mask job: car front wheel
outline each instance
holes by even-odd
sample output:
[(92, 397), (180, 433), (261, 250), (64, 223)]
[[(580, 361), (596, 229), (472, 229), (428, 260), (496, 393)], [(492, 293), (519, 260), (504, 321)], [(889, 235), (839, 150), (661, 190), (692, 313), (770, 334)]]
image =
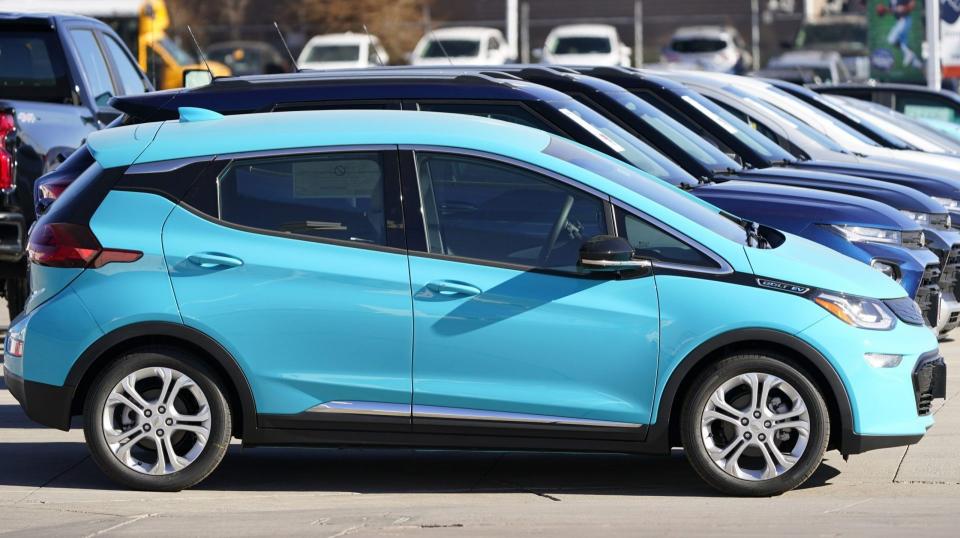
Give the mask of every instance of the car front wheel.
[(809, 478), (821, 463), (828, 441), (830, 426), (825, 402), (816, 385), (800, 368), (787, 359), (763, 354), (744, 354), (729, 357), (710, 367), (698, 377), (684, 405), (681, 428), (682, 441), (689, 461), (700, 476), (712, 486), (728, 494), (748, 496), (767, 496), (778, 495), (797, 487)]
[(230, 409), (217, 376), (195, 357), (176, 348), (153, 348), (135, 351), (122, 357), (101, 373), (88, 392), (84, 409), (85, 437), (94, 460), (111, 479), (134, 489), (161, 491), (176, 491), (191, 487), (205, 478), (217, 467), (224, 456), (231, 437)]

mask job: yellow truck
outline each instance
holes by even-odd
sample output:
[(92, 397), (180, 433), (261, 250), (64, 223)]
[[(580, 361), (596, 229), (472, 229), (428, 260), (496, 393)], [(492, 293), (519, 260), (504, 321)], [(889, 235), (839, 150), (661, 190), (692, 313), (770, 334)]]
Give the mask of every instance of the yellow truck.
[[(110, 25), (137, 56), (139, 64), (158, 90), (182, 87), (185, 70), (206, 69), (194, 53), (187, 50), (194, 50), (192, 43), (186, 48), (182, 47), (167, 34), (171, 22), (165, 0), (31, 0), (27, 2), (20, 0), (0, 0), (0, 11), (59, 13), (74, 13), (99, 19)], [(209, 67), (215, 77), (231, 75), (230, 69), (222, 63), (209, 61)]]

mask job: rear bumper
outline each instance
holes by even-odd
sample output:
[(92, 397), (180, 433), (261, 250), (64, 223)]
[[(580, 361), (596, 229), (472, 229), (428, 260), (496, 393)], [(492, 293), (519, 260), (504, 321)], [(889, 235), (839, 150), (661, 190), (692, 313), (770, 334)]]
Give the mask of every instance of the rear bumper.
[(24, 250), (24, 242), (26, 235), (26, 227), (23, 215), (19, 213), (5, 212), (0, 212), (0, 262), (15, 262), (19, 261), (23, 258)]
[(4, 379), (8, 390), (20, 404), (27, 416), (32, 420), (40, 424), (66, 431), (70, 429), (71, 407), (74, 387), (66, 386), (54, 386), (23, 379), (23, 378), (12, 373), (8, 368), (4, 370)]

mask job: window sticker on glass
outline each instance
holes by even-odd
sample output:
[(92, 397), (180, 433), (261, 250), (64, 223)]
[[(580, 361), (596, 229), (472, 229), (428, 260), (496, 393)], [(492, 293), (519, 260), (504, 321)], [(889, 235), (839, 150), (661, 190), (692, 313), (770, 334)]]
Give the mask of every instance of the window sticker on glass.
[(560, 108), (560, 112), (564, 114), (603, 142), (609, 147), (618, 153), (622, 153), (626, 151), (626, 149), (597, 128), (582, 118), (577, 113), (566, 108)]
[(382, 175), (379, 162), (368, 159), (338, 159), (334, 160), (312, 160), (293, 163), (293, 182), (294, 198), (351, 198), (368, 197), (378, 184)]
[(700, 112), (708, 117), (727, 131), (732, 134), (738, 133), (738, 130), (718, 115), (701, 104), (689, 96), (685, 95), (681, 98), (690, 105), (697, 109)]

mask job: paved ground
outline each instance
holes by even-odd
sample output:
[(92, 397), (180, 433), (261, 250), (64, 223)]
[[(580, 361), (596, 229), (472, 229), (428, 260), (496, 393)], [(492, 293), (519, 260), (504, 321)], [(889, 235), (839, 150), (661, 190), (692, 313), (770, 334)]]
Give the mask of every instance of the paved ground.
[(717, 496), (700, 482), (681, 455), (665, 458), (607, 455), (530, 454), (429, 451), (254, 449), (233, 446), (219, 470), (195, 490), (172, 494), (152, 494), (118, 489), (103, 477), (87, 455), (79, 429), (67, 433), (40, 428), (28, 421), (0, 381), (0, 534), (60, 536), (136, 535), (193, 536), (201, 535), (428, 536), (501, 536), (514, 533), (560, 536), (611, 534), (772, 534), (957, 536), (960, 508), (960, 342), (943, 345), (949, 364), (951, 397), (936, 411), (937, 424), (920, 444), (908, 449), (890, 449), (853, 457), (848, 463), (832, 452), (806, 487), (774, 499), (736, 499)]

